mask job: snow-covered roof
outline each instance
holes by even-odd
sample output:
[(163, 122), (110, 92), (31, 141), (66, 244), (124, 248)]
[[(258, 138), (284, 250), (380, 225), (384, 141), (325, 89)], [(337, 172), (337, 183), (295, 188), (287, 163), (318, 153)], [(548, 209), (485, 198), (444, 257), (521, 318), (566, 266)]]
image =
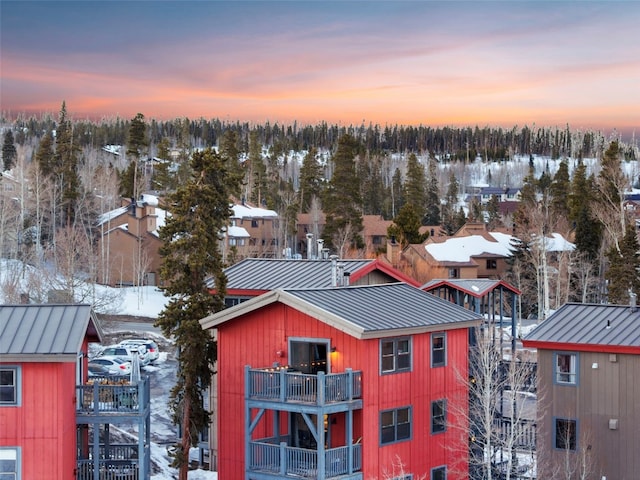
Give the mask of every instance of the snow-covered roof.
[(258, 218), (271, 217), (275, 218), (279, 215), (275, 211), (261, 208), (257, 207), (253, 207), (246, 205), (236, 205), (231, 206), (233, 213), (233, 218)]
[(547, 252), (553, 252), (572, 251), (576, 248), (574, 244), (565, 239), (560, 233), (552, 233), (552, 237), (545, 237), (544, 247)]
[(121, 207), (104, 213), (99, 216), (98, 223), (97, 221), (98, 226), (105, 224), (123, 214), (127, 211), (128, 207)]
[(231, 226), (227, 228), (227, 234), (229, 237), (236, 238), (250, 238), (250, 235), (245, 228), (241, 227), (233, 226)]
[(491, 254), (506, 257), (511, 256), (512, 250), (509, 241), (511, 236), (491, 231), (490, 235), (494, 237), (496, 241), (491, 241), (480, 235), (474, 235), (463, 237), (457, 237), (451, 238), (441, 243), (433, 243), (425, 245), (425, 249), (436, 261), (469, 262), (472, 256), (477, 256), (481, 254)]

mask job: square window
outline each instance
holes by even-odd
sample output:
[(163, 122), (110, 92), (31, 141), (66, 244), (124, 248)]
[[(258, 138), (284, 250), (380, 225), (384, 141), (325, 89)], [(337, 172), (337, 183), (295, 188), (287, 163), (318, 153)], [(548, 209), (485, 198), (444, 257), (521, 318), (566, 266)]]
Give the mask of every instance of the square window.
[(449, 271), (449, 278), (458, 278), (459, 276), (459, 270), (456, 268), (450, 268)]
[(0, 370), (0, 405), (7, 405), (14, 406), (18, 404), (18, 371), (17, 367), (2, 367)]
[(20, 475), (20, 459), (18, 447), (0, 447), (0, 480), (13, 480), (21, 478)]
[(380, 341), (380, 367), (382, 373), (389, 373), (405, 371), (409, 371), (411, 368), (411, 339), (406, 337), (402, 338), (394, 339), (385, 339)]
[(486, 269), (497, 269), (497, 261), (494, 259), (487, 259), (486, 262)]
[(431, 480), (446, 480), (447, 478), (447, 473), (446, 466), (442, 466), (434, 468), (431, 471)]
[(446, 333), (435, 333), (431, 335), (431, 366), (433, 367), (446, 366)]
[(431, 403), (431, 433), (440, 433), (446, 431), (446, 400), (442, 399), (440, 400), (436, 400)]
[(577, 354), (573, 353), (555, 353), (555, 383), (577, 385)]
[(556, 449), (575, 451), (577, 444), (577, 420), (555, 418), (554, 436), (555, 438), (554, 445)]
[(411, 437), (411, 410), (409, 406), (397, 409), (384, 411), (380, 413), (380, 442), (382, 445), (396, 442), (412, 438)]

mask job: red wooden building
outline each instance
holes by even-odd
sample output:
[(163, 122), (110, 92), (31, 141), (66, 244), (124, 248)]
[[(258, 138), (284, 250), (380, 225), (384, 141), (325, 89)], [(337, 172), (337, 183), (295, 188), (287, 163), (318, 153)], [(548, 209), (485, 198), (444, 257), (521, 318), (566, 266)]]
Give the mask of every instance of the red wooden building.
[(396, 284), (335, 288), (274, 290), (201, 320), (202, 327), (216, 332), (218, 340), (217, 391), (218, 396), (219, 476), (225, 480), (293, 478), (301, 477), (354, 479), (396, 477), (411, 474), (436, 480), (468, 478), (468, 435), (464, 413), (468, 401), (467, 382), (469, 328), (480, 323), (480, 315), (406, 284)]
[(0, 457), (3, 468), (0, 472), (1, 478), (35, 479), (74, 479), (76, 470), (76, 385), (83, 382), (82, 374), (86, 371), (86, 358), (88, 343), (101, 341), (101, 332), (89, 305), (0, 305)]

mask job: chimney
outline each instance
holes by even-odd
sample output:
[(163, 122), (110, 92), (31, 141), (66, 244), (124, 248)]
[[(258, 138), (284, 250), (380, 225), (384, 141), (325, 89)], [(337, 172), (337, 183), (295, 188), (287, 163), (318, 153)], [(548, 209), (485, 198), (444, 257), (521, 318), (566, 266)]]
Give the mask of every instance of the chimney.
[(312, 233), (308, 233), (306, 234), (307, 244), (307, 259), (312, 259), (313, 257), (313, 235)]
[(345, 271), (343, 275), (343, 286), (349, 286), (350, 284), (350, 272)]
[(336, 288), (337, 284), (337, 263), (338, 256), (336, 255), (331, 255), (330, 260), (331, 258), (331, 286)]
[(325, 259), (323, 254), (320, 253), (323, 252), (324, 252), (323, 246), (324, 242), (324, 240), (319, 238), (317, 241), (317, 254), (318, 258), (320, 258)]
[(631, 291), (629, 292), (630, 300), (630, 308), (631, 312), (635, 312), (636, 310), (636, 299), (637, 295), (633, 292)]
[(336, 265), (336, 286), (344, 286), (344, 263), (340, 262), (339, 261)]
[(400, 244), (396, 242), (395, 236), (392, 236), (390, 240), (387, 243), (387, 258), (393, 267), (397, 267), (399, 263), (400, 251)]

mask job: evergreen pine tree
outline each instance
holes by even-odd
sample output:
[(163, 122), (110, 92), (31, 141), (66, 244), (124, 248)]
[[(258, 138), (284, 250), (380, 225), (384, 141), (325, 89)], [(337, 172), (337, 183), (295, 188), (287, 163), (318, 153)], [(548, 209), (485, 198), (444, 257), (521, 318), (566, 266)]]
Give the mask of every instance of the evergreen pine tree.
[(122, 193), (131, 198), (137, 199), (144, 189), (145, 186), (141, 180), (141, 171), (140, 159), (144, 155), (149, 144), (146, 133), (146, 125), (143, 113), (138, 113), (131, 121), (128, 133), (127, 146), (126, 155), (132, 160), (125, 172), (122, 185), (126, 186), (126, 192), (121, 188)]
[(408, 244), (418, 244), (423, 242), (428, 236), (428, 234), (421, 234), (419, 230), (421, 226), (421, 218), (412, 203), (406, 203), (400, 210), (397, 216), (393, 219), (393, 223), (387, 228), (387, 238), (395, 237), (398, 242), (404, 246)]
[(565, 219), (569, 217), (569, 197), (571, 188), (568, 164), (566, 160), (561, 161), (558, 170), (554, 176), (550, 186), (551, 202), (551, 212), (554, 217), (558, 219)]
[(329, 248), (334, 247), (334, 236), (350, 230), (349, 239), (352, 245), (361, 248), (365, 245), (360, 235), (363, 227), (362, 223), (360, 183), (356, 174), (355, 159), (360, 146), (353, 136), (346, 134), (339, 138), (337, 148), (333, 158), (334, 167), (333, 174), (323, 199), (323, 207), (326, 217), (326, 223), (323, 234), (325, 245)]
[(262, 157), (262, 146), (259, 141), (258, 131), (254, 130), (249, 134), (249, 149), (247, 162), (248, 166), (246, 169), (246, 182), (249, 192), (243, 195), (257, 205), (262, 205), (262, 201), (267, 190), (266, 166)]
[(4, 138), (2, 150), (2, 154), (4, 169), (6, 171), (10, 170), (15, 164), (17, 156), (17, 151), (14, 142), (14, 138), (12, 130), (9, 129), (4, 136)]
[(422, 222), (424, 225), (440, 225), (441, 221), (440, 212), (440, 199), (437, 175), (437, 164), (435, 158), (431, 156), (428, 167), (427, 190), (426, 196), (427, 208), (426, 214)]
[[(180, 469), (180, 480), (187, 480), (189, 449), (197, 444), (198, 433), (208, 427), (210, 415), (203, 407), (203, 395), (210, 383), (212, 368), (217, 356), (217, 347), (212, 337), (200, 327), (199, 320), (224, 308), (226, 285), (219, 236), (228, 223), (231, 212), (229, 205), (231, 196), (239, 193), (240, 176), (234, 174), (227, 160), (210, 149), (194, 153), (191, 163), (193, 174), (190, 180), (167, 198), (168, 213), (165, 226), (160, 229), (160, 237), (163, 242), (160, 252), (163, 259), (160, 274), (164, 282), (163, 291), (170, 299), (164, 310), (159, 314), (156, 324), (167, 338), (174, 338), (178, 351), (178, 361), (177, 382), (171, 393), (171, 406), (174, 421), (182, 426), (182, 438), (176, 449), (173, 465)], [(211, 294), (205, 282), (209, 278), (213, 279), (216, 293)]]
[[(464, 223), (464, 213), (460, 216), (459, 212), (456, 209), (458, 198), (458, 190), (459, 188), (457, 178), (453, 172), (450, 173), (449, 184), (445, 198), (445, 202), (442, 209), (442, 225), (446, 235), (451, 235), (457, 231)], [(460, 222), (462, 217), (462, 224)]]
[(35, 156), (35, 160), (38, 164), (43, 175), (50, 176), (53, 171), (53, 162), (55, 153), (54, 150), (54, 143), (51, 131), (47, 131), (40, 140)]
[(317, 150), (312, 147), (305, 156), (300, 171), (299, 203), (302, 212), (309, 212), (313, 198), (319, 198), (321, 194), (322, 183), (322, 167), (318, 162), (316, 158)]
[(608, 302), (611, 304), (625, 304), (629, 302), (629, 294), (632, 292), (636, 294), (640, 291), (640, 247), (634, 227), (631, 225), (627, 225), (626, 232), (620, 244), (620, 252), (613, 246), (609, 251), (607, 255), (610, 262), (606, 275), (608, 282)]
[(415, 154), (411, 153), (408, 158), (407, 163), (407, 169), (406, 178), (404, 186), (404, 198), (406, 203), (412, 204), (415, 211), (422, 219), (426, 213), (426, 180), (424, 167), (418, 160)]
[(54, 168), (53, 174), (60, 189), (61, 193), (61, 208), (62, 216), (58, 225), (69, 227), (74, 223), (77, 206), (76, 202), (80, 196), (81, 184), (77, 171), (78, 156), (80, 149), (78, 142), (74, 137), (73, 127), (70, 120), (67, 118), (66, 103), (63, 101), (56, 131), (56, 145), (54, 158), (53, 162)]
[(593, 178), (586, 178), (586, 166), (581, 162), (574, 172), (571, 187), (571, 192), (568, 199), (569, 217), (572, 225), (575, 229), (575, 243), (577, 251), (584, 254), (589, 261), (596, 263), (601, 246), (602, 232), (602, 224), (594, 219), (591, 210), (594, 189), (593, 182)]

